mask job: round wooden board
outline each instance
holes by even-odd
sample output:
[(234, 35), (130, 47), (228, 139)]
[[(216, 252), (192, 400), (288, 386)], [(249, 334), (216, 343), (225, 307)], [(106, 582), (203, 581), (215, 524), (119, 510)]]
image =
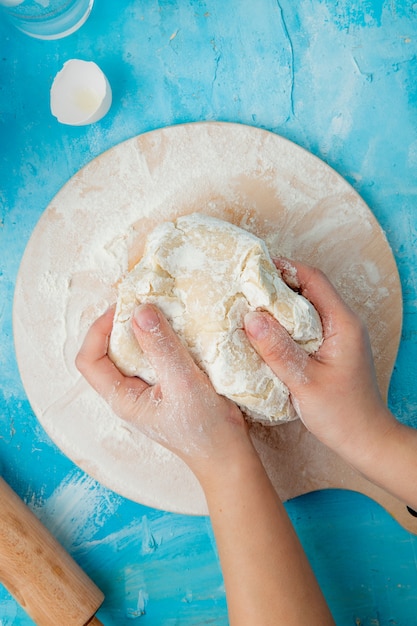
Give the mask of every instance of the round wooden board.
[[(124, 496), (147, 505), (180, 513), (205, 514), (206, 504), (200, 486), (186, 466), (172, 454), (123, 424), (80, 376), (74, 365), (74, 358), (90, 323), (115, 300), (117, 282), (140, 257), (145, 236), (158, 223), (196, 210), (228, 220), (264, 238), (273, 255), (280, 254), (315, 265), (324, 270), (350, 305), (365, 319), (370, 333), (381, 391), (386, 395), (399, 343), (402, 314), (401, 288), (394, 259), (384, 234), (370, 211), (352, 187), (322, 161), (290, 142), (274, 134), (244, 125), (209, 122), (163, 128), (128, 140), (96, 158), (66, 184), (44, 212), (26, 248), (17, 280), (14, 305), (14, 329), (17, 357), (24, 386), (37, 417), (52, 439), (75, 463), (105, 485)], [(252, 430), (255, 443), (277, 490), (285, 500), (315, 489), (334, 487), (356, 489), (377, 499), (408, 527), (413, 518), (399, 515), (406, 508), (370, 485), (317, 442), (298, 421), (271, 428), (256, 426)]]

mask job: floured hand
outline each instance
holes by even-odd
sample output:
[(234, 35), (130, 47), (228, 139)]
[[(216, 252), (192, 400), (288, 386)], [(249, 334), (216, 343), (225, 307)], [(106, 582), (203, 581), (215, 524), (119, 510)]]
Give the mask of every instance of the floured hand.
[(267, 313), (254, 313), (246, 318), (246, 330), (250, 340), (259, 353), (275, 372), (289, 387), (293, 401), (306, 427), (370, 480), (402, 500), (415, 510), (417, 506), (417, 430), (403, 424), (395, 419), (383, 402), (378, 388), (368, 334), (362, 322), (342, 300), (325, 276), (320, 272), (307, 266), (282, 260), (276, 264), (282, 271), (284, 278), (293, 281), (296, 275), (301, 293), (314, 304), (321, 317), (325, 339), (318, 351), (312, 357), (302, 353), (283, 328)]
[(248, 315), (245, 322), (247, 334), (254, 347), (275, 373), (290, 389), (292, 401), (305, 425), (324, 443), (351, 460), (357, 455), (370, 452), (375, 441), (392, 428), (396, 422), (384, 405), (378, 389), (368, 334), (361, 320), (342, 300), (328, 280), (320, 271), (301, 264), (281, 260), (276, 262), (284, 278), (293, 285), (296, 278), (300, 292), (313, 304), (320, 315), (323, 327), (324, 340), (318, 351), (313, 355), (309, 356), (297, 346), (282, 326), (266, 313), (256, 312)]
[(210, 468), (215, 467), (222, 471), (233, 455), (243, 449), (252, 451), (245, 421), (236, 405), (215, 392), (207, 376), (197, 366), (160, 311), (152, 305), (142, 305), (137, 308), (133, 321), (133, 329), (136, 339), (157, 373), (159, 382), (151, 386), (139, 378), (124, 376), (107, 356), (108, 343), (113, 321), (114, 310), (110, 310), (97, 320), (89, 330), (76, 360), (77, 367), (91, 385), (110, 405), (116, 414), (154, 440), (172, 451), (185, 461), (201, 481)]

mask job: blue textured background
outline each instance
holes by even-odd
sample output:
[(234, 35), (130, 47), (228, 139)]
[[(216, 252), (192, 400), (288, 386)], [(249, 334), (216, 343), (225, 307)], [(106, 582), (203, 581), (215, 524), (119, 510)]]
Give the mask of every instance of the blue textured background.
[[(0, 19), (0, 457), (5, 477), (105, 592), (106, 600), (98, 615), (105, 625), (173, 625), (228, 624), (223, 585), (209, 520), (156, 511), (128, 501), (97, 484), (66, 459), (45, 434), (31, 410), (21, 384), (14, 355), (11, 316), (14, 283), (25, 245), (43, 210), (65, 182), (95, 156), (128, 137), (166, 125), (202, 120), (241, 122), (274, 131), (305, 147), (333, 167), (357, 189), (383, 226), (398, 263), (404, 294), (404, 323), (402, 340), (390, 390), (389, 405), (400, 420), (417, 427), (417, 272), (417, 3), (411, 1), (305, 0), (255, 0), (159, 0), (97, 0), (89, 20), (77, 33), (61, 41), (43, 42), (24, 36)], [(305, 496), (286, 504), (336, 618), (338, 626), (417, 626), (417, 538), (404, 531), (379, 506), (362, 496), (341, 491), (328, 491)], [(76, 128), (59, 125), (49, 112), (49, 91), (53, 78), (67, 59), (76, 57), (98, 62), (113, 87), (113, 107), (103, 121), (88, 127)], [(33, 623), (0, 586), (0, 626), (27, 625)]]

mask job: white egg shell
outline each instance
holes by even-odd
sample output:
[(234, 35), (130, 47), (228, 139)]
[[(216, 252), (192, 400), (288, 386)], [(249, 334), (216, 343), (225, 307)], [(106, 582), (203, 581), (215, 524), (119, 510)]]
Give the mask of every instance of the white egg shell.
[(104, 117), (110, 108), (112, 100), (112, 93), (110, 85), (105, 75), (96, 63), (77, 59), (71, 59), (65, 63), (62, 69), (56, 76), (53, 82), (50, 93), (50, 104), (52, 113), (60, 123), (70, 125), (79, 126), (94, 123)]

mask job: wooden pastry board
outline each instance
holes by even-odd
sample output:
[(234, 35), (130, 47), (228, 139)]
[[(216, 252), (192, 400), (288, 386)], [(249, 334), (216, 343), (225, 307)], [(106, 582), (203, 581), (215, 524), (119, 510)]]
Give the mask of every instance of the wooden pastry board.
[[(328, 275), (347, 301), (365, 319), (370, 332), (380, 387), (386, 397), (400, 338), (402, 314), (401, 290), (396, 265), (384, 234), (369, 209), (349, 184), (319, 159), (277, 135), (248, 126), (222, 123), (196, 123), (157, 130), (128, 140), (96, 158), (72, 178), (55, 197), (38, 222), (25, 252), (17, 280), (14, 307), (14, 331), (17, 356), (23, 383), (37, 417), (52, 439), (75, 463), (105, 485), (128, 498), (157, 508), (191, 514), (206, 514), (206, 504), (199, 484), (185, 465), (172, 454), (122, 423), (79, 375), (74, 365), (74, 358), (90, 323), (116, 299), (115, 285), (140, 256), (146, 233), (161, 221), (198, 210), (233, 222), (263, 237), (272, 252), (317, 265)], [(392, 513), (405, 527), (417, 533), (417, 521), (401, 503), (363, 479), (315, 439), (298, 420), (272, 428), (257, 426), (252, 431), (256, 446), (278, 492), (285, 500), (313, 490), (328, 488), (352, 489), (370, 496)]]

